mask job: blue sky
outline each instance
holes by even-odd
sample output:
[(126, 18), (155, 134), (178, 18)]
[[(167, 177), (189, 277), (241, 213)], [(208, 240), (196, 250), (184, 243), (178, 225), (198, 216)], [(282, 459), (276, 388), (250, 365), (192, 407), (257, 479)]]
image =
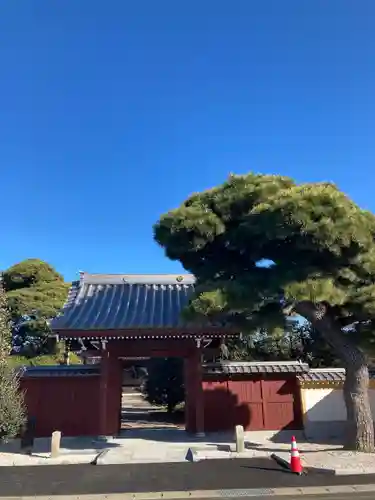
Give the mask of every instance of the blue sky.
[(181, 272), (179, 264), (168, 261), (152, 239), (152, 225), (159, 215), (183, 201), (189, 194), (223, 182), (229, 172), (244, 173), (250, 170), (289, 175), (300, 181), (332, 180), (364, 207), (375, 211), (375, 36), (373, 30), (374, 0), (157, 0), (30, 0), (26, 2), (3, 0), (0, 4), (0, 127), (0, 175), (3, 205), (0, 270), (24, 258), (35, 257), (49, 261), (70, 280), (78, 271), (126, 273)]

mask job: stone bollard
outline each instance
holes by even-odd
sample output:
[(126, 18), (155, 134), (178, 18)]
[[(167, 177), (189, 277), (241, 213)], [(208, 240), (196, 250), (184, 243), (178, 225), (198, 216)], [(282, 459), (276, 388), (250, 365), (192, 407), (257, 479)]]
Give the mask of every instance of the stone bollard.
[(236, 451), (238, 453), (243, 453), (245, 450), (244, 431), (243, 426), (239, 425), (238, 424), (235, 428)]
[(59, 431), (55, 431), (52, 433), (51, 444), (51, 452), (50, 456), (51, 458), (55, 458), (59, 456), (60, 450), (61, 436), (61, 432)]

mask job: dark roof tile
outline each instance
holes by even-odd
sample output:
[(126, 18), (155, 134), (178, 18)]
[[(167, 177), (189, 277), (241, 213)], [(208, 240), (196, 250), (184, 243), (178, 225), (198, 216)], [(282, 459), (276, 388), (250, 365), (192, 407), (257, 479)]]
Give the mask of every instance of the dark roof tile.
[(224, 362), (220, 363), (209, 363), (204, 366), (204, 372), (207, 374), (250, 374), (273, 373), (302, 373), (309, 370), (309, 366), (307, 364), (296, 362)]
[(156, 328), (177, 328), (185, 325), (181, 319), (181, 311), (187, 304), (194, 290), (194, 277), (190, 275), (96, 275), (82, 274), (80, 282), (73, 282), (68, 298), (61, 315), (51, 321), (51, 329), (56, 332), (63, 330), (94, 330)]
[(306, 373), (298, 375), (298, 379), (302, 382), (340, 382), (345, 380), (345, 369), (337, 368), (330, 369), (311, 369)]
[(50, 365), (52, 366), (35, 366), (21, 367), (18, 372), (20, 376), (29, 378), (30, 377), (59, 377), (92, 376), (96, 376), (100, 374), (100, 367), (97, 365), (72, 365), (68, 366), (64, 365), (55, 365), (57, 366)]

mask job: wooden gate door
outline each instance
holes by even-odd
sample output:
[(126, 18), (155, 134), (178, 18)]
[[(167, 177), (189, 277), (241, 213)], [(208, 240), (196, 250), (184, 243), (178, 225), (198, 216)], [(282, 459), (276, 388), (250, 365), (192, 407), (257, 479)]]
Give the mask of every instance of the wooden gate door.
[(205, 432), (211, 432), (226, 431), (233, 428), (233, 414), (234, 408), (232, 407), (230, 395), (228, 391), (228, 383), (225, 381), (205, 381), (203, 386), (204, 388), (204, 405), (205, 427)]
[(261, 378), (253, 378), (249, 380), (232, 380), (228, 381), (228, 387), (229, 391), (235, 399), (233, 425), (242, 425), (246, 431), (264, 430), (262, 399), (261, 382)]
[(264, 430), (278, 430), (287, 429), (294, 430), (302, 428), (301, 415), (297, 386), (295, 379), (261, 380), (263, 410)]

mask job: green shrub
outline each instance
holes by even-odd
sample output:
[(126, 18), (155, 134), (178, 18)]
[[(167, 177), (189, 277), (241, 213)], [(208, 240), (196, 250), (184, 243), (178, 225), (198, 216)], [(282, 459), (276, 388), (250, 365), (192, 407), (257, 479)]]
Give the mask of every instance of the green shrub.
[(9, 364), (9, 354), (11, 346), (11, 339), (10, 318), (5, 294), (3, 290), (1, 279), (0, 280), (0, 441), (6, 441), (18, 435), (25, 421), (26, 415), (23, 394), (20, 390), (19, 381), (19, 377), (14, 367)]
[(21, 428), (25, 421), (26, 409), (24, 403), (23, 395), (20, 391), (19, 380), (19, 376), (16, 370), (7, 363), (1, 362), (0, 365), (0, 441), (6, 441), (18, 435)]

